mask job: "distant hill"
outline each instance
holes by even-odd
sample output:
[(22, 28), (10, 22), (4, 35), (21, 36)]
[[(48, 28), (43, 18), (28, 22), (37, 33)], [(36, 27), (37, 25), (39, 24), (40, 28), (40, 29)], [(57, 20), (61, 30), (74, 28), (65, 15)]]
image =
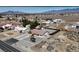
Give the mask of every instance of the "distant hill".
[(79, 8), (75, 8), (71, 9), (67, 9), (57, 10), (52, 10), (44, 12), (42, 12), (47, 14), (54, 13), (79, 13)]
[(9, 11), (1, 12), (0, 14), (47, 14), (60, 13), (79, 13), (79, 8), (75, 8), (71, 9), (67, 9), (57, 10), (50, 10), (40, 13), (28, 13), (17, 11)]
[(26, 14), (24, 12), (14, 11), (4, 11), (6, 12), (1, 12), (0, 14)]

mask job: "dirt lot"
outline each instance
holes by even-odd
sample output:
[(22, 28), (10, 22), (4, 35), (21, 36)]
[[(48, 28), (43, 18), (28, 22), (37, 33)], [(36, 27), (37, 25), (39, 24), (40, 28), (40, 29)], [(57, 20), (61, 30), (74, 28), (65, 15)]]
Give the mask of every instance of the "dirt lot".
[(9, 38), (14, 37), (19, 35), (20, 34), (12, 30), (9, 31), (1, 32), (0, 35), (0, 40), (7, 40)]
[(38, 17), (39, 20), (40, 18), (43, 19), (51, 19), (52, 17), (53, 21), (55, 19), (62, 19), (68, 22), (79, 22), (79, 13), (70, 13), (68, 14), (61, 15), (59, 14), (55, 14), (43, 15), (26, 15), (28, 16), (25, 15), (26, 18), (31, 19), (31, 18), (35, 19), (35, 17)]
[[(32, 48), (34, 51), (39, 51), (40, 52), (40, 51), (43, 51), (43, 52), (48, 52), (49, 50), (50, 52), (52, 51), (52, 52), (79, 52), (79, 43), (76, 40), (78, 40), (78, 39), (72, 40), (68, 38), (66, 35), (66, 33), (67, 35), (70, 35), (73, 34), (71, 32), (69, 33), (69, 32), (61, 31), (56, 34), (55, 35), (51, 36), (51, 38), (46, 41), (44, 41), (32, 47)], [(76, 35), (77, 35), (77, 33), (73, 33), (76, 34), (75, 36), (77, 37)], [(64, 33), (65, 33), (65, 36)], [(73, 36), (72, 39), (73, 39)], [(48, 48), (48, 47), (50, 47)], [(67, 34), (68, 33), (68, 34)]]

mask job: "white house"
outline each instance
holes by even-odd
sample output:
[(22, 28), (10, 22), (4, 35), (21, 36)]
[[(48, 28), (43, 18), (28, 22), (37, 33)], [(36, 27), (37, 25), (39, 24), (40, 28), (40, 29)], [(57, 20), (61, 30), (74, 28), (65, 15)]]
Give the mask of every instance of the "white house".
[(64, 28), (67, 30), (70, 30), (79, 31), (79, 24), (75, 23), (73, 24), (68, 24), (67, 26), (66, 24)]
[(7, 27), (8, 28), (12, 28), (12, 24), (6, 24), (1, 27), (4, 29)]
[(11, 27), (13, 25), (11, 24), (7, 24), (3, 26), (7, 27)]
[(30, 30), (30, 25), (26, 25), (26, 27), (25, 27), (27, 32), (31, 31)]
[(65, 21), (61, 19), (56, 19), (52, 21), (55, 23), (63, 23)]
[(48, 26), (52, 23), (51, 22), (50, 20), (46, 21), (42, 22), (42, 23), (47, 25), (45, 26)]
[(15, 27), (14, 31), (15, 29), (15, 31), (24, 33), (26, 30), (26, 28), (17, 26), (18, 27)]

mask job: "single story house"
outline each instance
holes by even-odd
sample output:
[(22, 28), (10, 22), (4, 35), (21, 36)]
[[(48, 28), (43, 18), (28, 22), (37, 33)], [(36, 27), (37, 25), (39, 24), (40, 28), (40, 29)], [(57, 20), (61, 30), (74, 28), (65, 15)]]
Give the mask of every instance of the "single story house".
[(31, 30), (32, 35), (33, 34), (42, 36), (43, 35), (49, 35), (57, 30), (47, 29), (43, 29), (45, 28), (41, 29), (35, 29)]
[(14, 30), (18, 32), (22, 32), (22, 33), (26, 31), (26, 28), (17, 26), (17, 28), (16, 26)]
[(44, 30), (35, 29), (31, 30), (32, 34), (39, 35), (41, 36), (45, 34), (47, 32)]
[(55, 23), (63, 23), (65, 21), (61, 19), (56, 19), (52, 21)]

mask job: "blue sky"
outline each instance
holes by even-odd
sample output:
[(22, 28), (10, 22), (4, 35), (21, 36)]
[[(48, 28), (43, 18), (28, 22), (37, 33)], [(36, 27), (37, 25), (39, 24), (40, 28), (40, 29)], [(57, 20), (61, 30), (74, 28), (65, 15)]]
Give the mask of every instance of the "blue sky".
[(79, 7), (0, 7), (0, 12), (11, 11), (17, 11), (29, 13), (37, 13), (46, 11), (51, 10), (57, 10), (64, 9), (75, 8), (79, 8)]

